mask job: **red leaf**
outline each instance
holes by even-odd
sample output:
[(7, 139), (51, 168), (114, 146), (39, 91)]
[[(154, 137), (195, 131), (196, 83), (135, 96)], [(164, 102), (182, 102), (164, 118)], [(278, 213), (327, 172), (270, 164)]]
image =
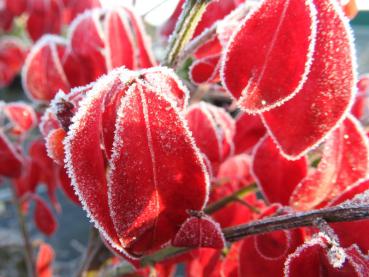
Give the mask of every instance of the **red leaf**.
[(53, 271), (52, 264), (54, 260), (55, 256), (55, 254), (53, 249), (49, 244), (45, 243), (41, 243), (37, 257), (36, 265), (36, 269), (37, 277), (52, 277), (53, 275)]
[(32, 197), (35, 202), (34, 219), (34, 221), (38, 229), (45, 234), (45, 235), (50, 236), (54, 234), (57, 228), (57, 223), (55, 218), (50, 209), (46, 203), (43, 199), (36, 195), (32, 195), (34, 196)]
[(331, 200), (339, 194), (345, 189), (356, 182), (360, 179), (366, 177), (369, 169), (369, 151), (367, 138), (359, 123), (353, 116), (349, 116), (342, 124), (328, 139), (325, 144), (321, 160), (316, 171), (307, 176), (296, 188), (291, 196), (290, 203), (295, 209), (306, 210), (322, 205)]
[(4, 7), (2, 8), (4, 9), (0, 9), (0, 30), (7, 31), (7, 32), (11, 31), (11, 29), (13, 25), (14, 18), (14, 14), (10, 12)]
[(60, 165), (64, 165), (64, 157), (65, 159), (63, 141), (66, 135), (65, 129), (59, 128), (51, 131), (45, 139), (46, 139), (46, 147), (48, 156), (56, 163)]
[[(252, 183), (253, 181), (250, 170), (251, 158), (243, 153), (242, 155), (233, 156), (222, 163), (220, 167), (212, 188), (210, 198), (210, 202), (212, 203), (219, 200)], [(236, 201), (216, 212), (212, 216), (223, 228), (245, 223), (255, 218), (255, 215), (251, 209), (242, 203)], [(257, 201), (255, 194), (251, 194), (241, 199), (251, 206), (259, 208), (261, 203)]]
[(80, 206), (81, 206), (81, 202), (80, 202), (76, 193), (75, 192), (73, 187), (71, 183), (71, 180), (66, 173), (65, 169), (61, 167), (59, 169), (59, 176), (60, 184), (61, 188), (67, 197), (74, 203)]
[(225, 258), (222, 262), (221, 267), (221, 276), (234, 277), (242, 277), (240, 276), (239, 275), (239, 253), (242, 242), (237, 242), (232, 244)]
[(332, 246), (327, 240), (326, 238), (318, 236), (307, 242), (298, 248), (297, 248), (295, 252), (288, 257), (285, 263), (284, 275), (287, 277), (310, 276), (322, 276), (322, 272), (326, 276), (357, 276), (356, 263), (353, 263), (353, 259), (347, 259), (347, 255), (343, 248)]
[(20, 15), (26, 10), (27, 6), (27, 0), (16, 0), (18, 1), (10, 0), (5, 0), (5, 4), (7, 11), (16, 16), (18, 16)]
[(349, 259), (350, 264), (352, 264), (355, 269), (356, 273), (360, 276), (365, 276), (369, 270), (369, 256), (364, 254), (360, 251), (356, 245), (352, 245), (352, 246), (346, 249), (345, 249), (347, 256), (348, 261)]
[[(288, 255), (294, 251), (304, 240), (302, 229), (296, 229), (292, 230), (288, 230), (276, 231), (269, 233), (247, 237), (242, 242), (239, 252), (239, 276), (251, 276), (264, 277), (271, 276), (283, 276), (283, 271), (284, 263)], [(279, 206), (275, 205), (270, 207), (260, 216), (263, 218), (272, 215)]]
[(62, 39), (56, 36), (49, 35), (44, 37), (34, 45), (27, 58), (23, 69), (22, 76), (23, 87), (26, 92), (28, 97), (35, 100), (48, 101), (54, 97), (59, 89), (66, 91), (70, 90), (70, 86), (62, 66), (60, 54), (60, 50), (65, 50), (66, 46), (66, 42)]
[(156, 249), (171, 238), (178, 231), (178, 227), (188, 216), (186, 210), (201, 210), (206, 200), (207, 186), (207, 178), (202, 160), (191, 140), (188, 132), (175, 106), (165, 96), (142, 83), (131, 86), (118, 112), (117, 126), (110, 165), (109, 187), (111, 216), (122, 245), (132, 253), (141, 254), (146, 251)]
[[(287, 1), (283, 0), (268, 0), (262, 2), (257, 9), (246, 18), (230, 40), (225, 53), (221, 73), (224, 85), (238, 101), (240, 107), (252, 113), (269, 110), (278, 106), (290, 99), (300, 91), (309, 72), (314, 48), (315, 29), (316, 23), (315, 11), (312, 1), (291, 0)], [(300, 32), (294, 32), (297, 27)]]
[(102, 27), (99, 20), (102, 15), (103, 17), (103, 10), (99, 9), (95, 9), (78, 16), (72, 23), (69, 32), (69, 37), (70, 45), (74, 53), (78, 56), (84, 67), (84, 70), (89, 70), (91, 78), (89, 81), (93, 81), (102, 75), (107, 72), (106, 58), (103, 51), (106, 46), (106, 42), (104, 41)]
[(229, 192), (230, 194), (253, 182), (253, 178), (251, 175), (250, 164), (251, 166), (251, 158), (245, 154), (233, 156), (223, 162), (220, 167), (217, 176), (218, 181), (223, 182), (221, 183), (229, 184), (229, 187), (233, 190)]
[(220, 277), (221, 255), (221, 251), (209, 248), (203, 248), (192, 252), (193, 258), (192, 260), (186, 263), (186, 277)]
[(37, 122), (37, 118), (35, 112), (31, 106), (27, 104), (20, 102), (7, 103), (9, 104), (4, 105), (3, 110), (7, 118), (12, 124), (12, 133), (16, 135), (21, 135), (29, 131), (36, 126)]
[(350, 29), (336, 0), (329, 0), (325, 1), (314, 1), (318, 12), (318, 22), (317, 37), (312, 66), (308, 78), (299, 94), (282, 106), (263, 114), (265, 121), (270, 133), (287, 157), (296, 159), (304, 155), (310, 150), (320, 144), (332, 130), (342, 122), (351, 106), (356, 88), (356, 66), (353, 54), (354, 49)]
[[(187, 92), (172, 71), (165, 68), (155, 68), (135, 73), (120, 67), (97, 81), (80, 102), (75, 102), (79, 96), (72, 101), (73, 93), (65, 95), (65, 101), (71, 101), (78, 109), (72, 120), (66, 139), (64, 140), (68, 174), (84, 208), (97, 227), (111, 246), (121, 252), (127, 251), (132, 255), (140, 255), (156, 249), (166, 242), (170, 241), (188, 216), (186, 210), (201, 210), (206, 199), (208, 177), (200, 155), (197, 151), (182, 120), (178, 107), (183, 108), (187, 101)], [(185, 200), (183, 205), (178, 205), (178, 199)], [(85, 160), (95, 161), (85, 164)], [(126, 132), (130, 128), (134, 132)], [(123, 195), (125, 200), (121, 201)]]
[[(369, 251), (369, 240), (367, 235), (367, 231), (369, 227), (369, 220), (357, 220), (359, 221), (347, 222), (342, 222), (331, 224), (330, 225), (340, 240), (340, 244), (344, 247), (349, 247), (355, 243), (365, 254)], [(342, 193), (331, 202), (329, 206), (333, 206), (342, 204), (348, 200), (352, 200), (356, 196), (358, 196), (369, 190), (369, 179), (366, 180), (357, 182), (357, 183), (349, 187)]]
[[(64, 141), (66, 160), (66, 169), (82, 205), (87, 212), (89, 217), (94, 221), (95, 225), (114, 247), (119, 247), (120, 244), (110, 216), (108, 201), (108, 192), (105, 167), (105, 158), (100, 147), (101, 143), (102, 115), (104, 96), (117, 82), (117, 74), (113, 74), (109, 77), (101, 78), (95, 85), (93, 89), (89, 91), (85, 99), (81, 101), (79, 110), (73, 118), (73, 122)], [(94, 161), (89, 163), (83, 162), (87, 160)]]
[(107, 48), (109, 57), (107, 59), (108, 63), (107, 66), (110, 71), (113, 68), (118, 67), (123, 65), (129, 69), (135, 69), (137, 65), (134, 63), (136, 62), (135, 55), (135, 48), (133, 35), (129, 25), (129, 22), (126, 14), (119, 11), (112, 11), (107, 14), (105, 21), (105, 29), (107, 44)]
[(193, 216), (187, 219), (181, 226), (179, 230), (172, 241), (172, 245), (178, 247), (202, 247), (219, 249), (223, 249), (225, 246), (225, 240), (219, 224), (214, 221), (211, 217), (204, 215), (200, 217)]
[(35, 191), (37, 184), (43, 183), (47, 188), (47, 193), (50, 200), (54, 206), (57, 211), (60, 211), (60, 205), (56, 197), (56, 190), (58, 186), (58, 167), (53, 161), (47, 154), (47, 151), (45, 146), (45, 142), (40, 138), (39, 138), (31, 142), (29, 149), (29, 155), (32, 160), (32, 166), (34, 171), (37, 171), (37, 178), (34, 184), (33, 183), (34, 187), (32, 191)]
[(221, 162), (233, 152), (233, 139), (235, 128), (233, 119), (222, 109), (203, 102), (193, 105), (188, 110), (186, 116), (190, 130), (192, 131), (196, 144), (211, 162), (214, 172), (216, 173)]
[(26, 48), (20, 40), (14, 37), (7, 37), (5, 36), (0, 39), (0, 88), (8, 85), (12, 82), (15, 77), (19, 72), (23, 64), (26, 54)]
[(236, 131), (234, 139), (235, 149), (235, 153), (238, 154), (245, 152), (249, 152), (256, 144), (265, 134), (266, 130), (260, 118), (260, 116), (256, 115), (250, 115), (246, 113), (242, 113), (237, 116), (236, 121)]
[(177, 107), (181, 110), (185, 110), (187, 108), (189, 97), (189, 92), (186, 86), (185, 87), (179, 78), (172, 69), (163, 67), (154, 67), (147, 70), (144, 70), (141, 77), (158, 91), (162, 92), (164, 94), (176, 103), (177, 103)]
[(219, 74), (220, 58), (220, 54), (215, 54), (217, 55), (210, 56), (197, 60), (191, 65), (189, 73), (190, 75), (191, 82), (198, 85), (204, 83), (214, 82), (218, 82), (220, 79)]
[(1, 130), (0, 133), (0, 176), (4, 176), (12, 178), (16, 178), (21, 176), (23, 167), (23, 159), (21, 155), (20, 155), (12, 144), (5, 136)]
[(355, 117), (359, 119), (363, 116), (365, 107), (367, 100), (367, 93), (369, 93), (369, 75), (364, 75), (359, 78), (358, 84), (357, 82), (358, 93), (356, 96), (355, 102), (351, 110), (351, 113), (356, 116)]
[(36, 41), (44, 34), (50, 33), (51, 34), (56, 34), (60, 33), (62, 25), (62, 5), (61, 1), (57, 0), (49, 0), (45, 1), (41, 0), (28, 0), (28, 11), (29, 15), (27, 19), (27, 24), (26, 28), (32, 40)]
[(125, 7), (124, 9), (129, 17), (132, 28), (134, 34), (136, 49), (136, 57), (138, 57), (137, 64), (139, 68), (149, 68), (155, 66), (156, 62), (150, 49), (151, 45), (150, 38), (146, 33), (144, 28), (143, 23), (139, 17), (129, 8)]
[(305, 157), (295, 161), (288, 160), (282, 156), (270, 136), (265, 136), (256, 147), (253, 156), (253, 160), (252, 167), (253, 175), (266, 200), (272, 203), (279, 203), (283, 205), (288, 205), (290, 197), (295, 188), (307, 174), (308, 165)]
[(68, 23), (75, 18), (78, 14), (82, 13), (87, 10), (94, 8), (100, 7), (101, 5), (99, 1), (100, 0), (64, 0), (65, 7), (64, 12), (68, 14), (66, 15), (64, 14), (65, 21)]

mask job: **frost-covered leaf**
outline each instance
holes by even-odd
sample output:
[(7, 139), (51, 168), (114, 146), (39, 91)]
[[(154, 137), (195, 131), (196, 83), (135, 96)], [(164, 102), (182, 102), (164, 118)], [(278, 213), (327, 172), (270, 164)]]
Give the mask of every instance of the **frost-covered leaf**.
[(156, 62), (154, 57), (151, 51), (151, 44), (150, 37), (146, 33), (144, 28), (143, 23), (139, 17), (135, 13), (131, 8), (125, 7), (124, 10), (125, 10), (130, 21), (131, 26), (134, 34), (136, 51), (137, 64), (138, 68), (149, 68), (155, 66)]
[(326, 0), (322, 1), (314, 1), (317, 11), (318, 24), (317, 29), (317, 37), (311, 70), (306, 81), (301, 90), (295, 97), (281, 106), (263, 114), (264, 119), (270, 133), (287, 157), (297, 159), (322, 142), (326, 137), (345, 117), (351, 105), (356, 87), (356, 64), (354, 54), (353, 41), (350, 28), (336, 0)]
[(247, 16), (229, 42), (223, 60), (221, 71), (223, 83), (227, 89), (238, 101), (240, 107), (252, 113), (268, 110), (280, 105), (290, 99), (300, 91), (305, 82), (310, 69), (314, 49), (316, 20), (315, 10), (311, 0), (306, 1), (296, 0), (268, 0), (262, 2), (254, 12)]
[(26, 28), (31, 38), (35, 41), (39, 39), (43, 34), (59, 34), (61, 30), (63, 17), (62, 18), (63, 7), (61, 1), (57, 0), (46, 0), (48, 1), (40, 0), (28, 0), (27, 6), (28, 18), (27, 16)]
[[(66, 160), (66, 169), (74, 187), (84, 208), (104, 236), (110, 238), (113, 245), (120, 245), (110, 215), (108, 203), (108, 193), (105, 166), (105, 158), (101, 148), (102, 115), (104, 96), (111, 88), (116, 80), (116, 75), (110, 78), (106, 77), (99, 80), (91, 91), (89, 91), (85, 99), (81, 101), (79, 110), (74, 117), (67, 136), (64, 141)], [(94, 161), (87, 163), (85, 161)]]
[(28, 55), (23, 68), (22, 77), (23, 87), (29, 97), (32, 99), (43, 101), (49, 101), (54, 97), (59, 89), (66, 91), (70, 90), (70, 85), (63, 68), (60, 54), (66, 50), (66, 42), (62, 39), (56, 36), (47, 35), (45, 36), (35, 44)]
[(36, 195), (33, 195), (32, 197), (35, 203), (34, 217), (34, 221), (38, 229), (45, 234), (45, 235), (50, 236), (54, 234), (57, 228), (57, 223), (55, 218), (47, 204), (43, 199)]
[(353, 263), (353, 259), (348, 259), (346, 251), (342, 248), (338, 246), (332, 246), (330, 242), (324, 237), (319, 235), (297, 248), (295, 252), (289, 255), (285, 263), (284, 276), (288, 277), (311, 276), (322, 276), (322, 272), (324, 272), (324, 276), (366, 276), (364, 275), (358, 275), (356, 263)]
[(265, 198), (271, 203), (279, 203), (283, 205), (288, 205), (290, 197), (295, 188), (307, 174), (308, 163), (305, 157), (295, 161), (288, 160), (280, 154), (280, 152), (273, 141), (270, 136), (265, 136), (258, 144), (254, 150), (252, 166), (253, 175), (259, 187), (263, 193)]
[(225, 240), (219, 224), (210, 217), (205, 215), (195, 216), (189, 218), (184, 222), (172, 241), (172, 245), (178, 247), (202, 247), (218, 249), (223, 249), (225, 245)]
[(155, 88), (155, 90), (160, 92), (168, 97), (174, 101), (177, 105), (179, 109), (184, 110), (187, 108), (189, 96), (189, 90), (184, 86), (182, 82), (172, 69), (164, 67), (154, 67), (147, 70), (143, 70), (140, 77), (144, 80), (149, 84)]
[(188, 216), (186, 210), (201, 210), (206, 201), (207, 195), (207, 177), (202, 160), (174, 104), (160, 93), (140, 82), (131, 86), (119, 109), (113, 148), (113, 154), (109, 162), (111, 170), (109, 176), (109, 204), (111, 217), (120, 242), (131, 253), (138, 255), (157, 248), (164, 243), (171, 239), (178, 230), (178, 226), (184, 222)]
[(129, 23), (125, 15), (120, 13), (119, 11), (112, 11), (106, 15), (108, 16), (105, 21), (105, 29), (107, 44), (107, 55), (109, 55), (106, 61), (110, 61), (107, 65), (110, 71), (113, 68), (118, 67), (124, 65), (129, 69), (133, 69), (136, 67), (135, 62), (135, 56), (134, 49), (135, 47), (133, 39), (133, 35), (130, 29)]
[(76, 18), (72, 23), (69, 32), (69, 39), (71, 48), (78, 57), (83, 66), (83, 70), (88, 70), (91, 75), (91, 81), (95, 80), (102, 75), (107, 72), (107, 67), (104, 49), (107, 45), (104, 39), (104, 34), (99, 19), (103, 15), (103, 11), (99, 9), (93, 9), (95, 10), (88, 11)]
[(359, 180), (367, 176), (369, 168), (369, 155), (368, 140), (359, 122), (353, 116), (349, 116), (342, 124), (339, 128), (335, 130), (327, 140), (324, 146), (321, 160), (316, 171), (310, 174), (297, 186), (292, 195), (290, 201), (291, 206), (297, 209), (305, 210), (324, 205), (345, 190), (348, 186), (352, 185)]
[(36, 126), (37, 122), (37, 118), (34, 109), (30, 105), (20, 102), (14, 102), (8, 103), (3, 105), (3, 111), (8, 120), (11, 122), (12, 126), (11, 130), (13, 135), (21, 135), (29, 131)]
[[(91, 88), (58, 96), (61, 100), (73, 103), (76, 109), (67, 135), (64, 141), (68, 174), (85, 210), (105, 238), (112, 247), (123, 254), (138, 255), (152, 251), (170, 241), (187, 217), (186, 209), (201, 210), (206, 200), (208, 177), (202, 160), (183, 121), (179, 109), (183, 109), (187, 101), (187, 90), (171, 70), (159, 67), (136, 72), (130, 71), (122, 67), (114, 70), (94, 83)], [(85, 160), (93, 160), (93, 163), (85, 163)], [(58, 114), (58, 109), (54, 108), (53, 112)], [(52, 103), (56, 108), (58, 101)], [(184, 199), (183, 205), (177, 205)]]

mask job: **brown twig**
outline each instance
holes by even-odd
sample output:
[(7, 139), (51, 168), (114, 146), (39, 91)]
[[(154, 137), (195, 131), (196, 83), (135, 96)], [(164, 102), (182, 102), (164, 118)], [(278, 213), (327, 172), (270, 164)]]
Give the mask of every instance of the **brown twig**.
[[(301, 227), (314, 226), (319, 218), (329, 223), (353, 221), (369, 218), (369, 204), (351, 205), (339, 206), (304, 212), (297, 212), (292, 214), (276, 216), (259, 220), (246, 224), (236, 226), (224, 229), (223, 232), (225, 237), (228, 242), (232, 242), (240, 240), (247, 236), (271, 232), (279, 230), (283, 230)], [(148, 266), (167, 259), (190, 250), (185, 248), (168, 247), (149, 256), (143, 257), (139, 263), (143, 266)], [(114, 267), (115, 268), (111, 271), (106, 275), (112, 277), (119, 276), (122, 272), (127, 273), (128, 268), (126, 264)]]
[(274, 231), (309, 226), (314, 226), (318, 217), (329, 223), (352, 221), (364, 219), (369, 217), (369, 204), (365, 204), (361, 205), (352, 205), (331, 207), (323, 209), (296, 213), (267, 218), (249, 223), (224, 229), (223, 232), (228, 242), (238, 241), (246, 236), (270, 232)]

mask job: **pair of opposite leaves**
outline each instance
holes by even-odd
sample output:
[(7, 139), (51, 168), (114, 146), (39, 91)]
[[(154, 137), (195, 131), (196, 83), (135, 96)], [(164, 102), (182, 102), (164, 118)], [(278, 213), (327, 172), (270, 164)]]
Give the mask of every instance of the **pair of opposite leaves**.
[(264, 122), (274, 140), (287, 158), (296, 159), (301, 157), (324, 140), (327, 135), (344, 119), (351, 106), (355, 92), (356, 76), (356, 66), (350, 29), (337, 0), (265, 0), (255, 11), (248, 15), (239, 28), (233, 35), (229, 42), (225, 51), (221, 68), (221, 76), (224, 86), (238, 101), (239, 106), (249, 113), (257, 113), (261, 115)]

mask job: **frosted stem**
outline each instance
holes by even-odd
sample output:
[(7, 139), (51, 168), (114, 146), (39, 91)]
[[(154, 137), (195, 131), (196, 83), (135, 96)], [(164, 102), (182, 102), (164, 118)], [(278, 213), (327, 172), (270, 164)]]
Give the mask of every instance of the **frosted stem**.
[(186, 0), (180, 18), (170, 39), (167, 53), (165, 58), (163, 64), (169, 67), (175, 68), (178, 61), (179, 54), (191, 38), (205, 10), (207, 5), (211, 0)]

